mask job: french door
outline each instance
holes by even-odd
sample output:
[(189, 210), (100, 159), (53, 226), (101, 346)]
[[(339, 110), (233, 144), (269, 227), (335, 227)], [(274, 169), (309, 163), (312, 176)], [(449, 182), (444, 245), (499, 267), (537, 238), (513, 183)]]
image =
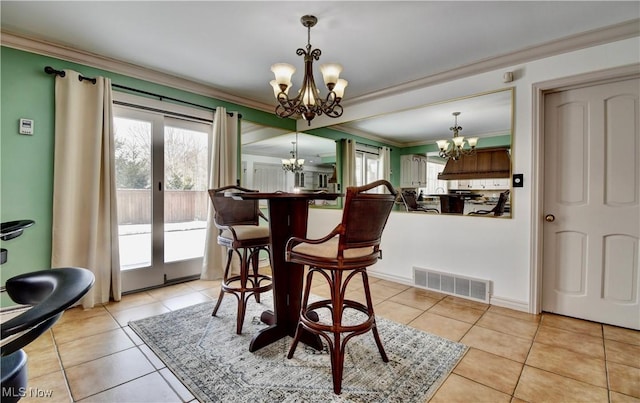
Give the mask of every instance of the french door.
[(123, 292), (158, 286), (170, 281), (197, 275), (201, 272), (205, 244), (208, 201), (208, 165), (210, 124), (173, 118), (162, 113), (118, 106), (114, 106), (115, 159), (119, 230), (119, 242)]

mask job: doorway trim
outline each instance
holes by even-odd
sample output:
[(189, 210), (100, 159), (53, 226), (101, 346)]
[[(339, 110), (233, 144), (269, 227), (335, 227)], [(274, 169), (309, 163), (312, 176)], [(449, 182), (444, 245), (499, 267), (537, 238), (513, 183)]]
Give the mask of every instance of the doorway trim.
[(536, 179), (532, 181), (531, 238), (532, 242), (531, 257), (529, 304), (529, 313), (536, 314), (541, 313), (542, 299), (543, 240), (542, 224), (544, 195), (544, 119), (545, 95), (552, 92), (562, 91), (582, 87), (603, 84), (609, 82), (640, 77), (640, 63), (633, 64), (545, 81), (534, 83), (532, 89), (532, 177)]

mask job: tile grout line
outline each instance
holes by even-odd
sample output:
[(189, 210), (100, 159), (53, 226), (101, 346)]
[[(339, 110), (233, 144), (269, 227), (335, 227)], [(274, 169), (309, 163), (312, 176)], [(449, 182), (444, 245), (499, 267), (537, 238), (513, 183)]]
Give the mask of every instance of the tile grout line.
[[(593, 386), (605, 389), (607, 393), (607, 399), (610, 403), (612, 390), (610, 385), (609, 366), (609, 361), (607, 358), (606, 340), (604, 336), (605, 331), (604, 324), (598, 323), (600, 327), (599, 331), (601, 339), (601, 344), (604, 351), (604, 358), (606, 381), (606, 387), (591, 384), (591, 383), (553, 372), (553, 371), (527, 365), (527, 362), (530, 357), (536, 339), (542, 330), (543, 322), (543, 315), (539, 315), (540, 319), (536, 326), (535, 332), (531, 339), (523, 337), (502, 331), (489, 328), (481, 325), (480, 321), (485, 317), (487, 312), (490, 312), (491, 304), (488, 304), (484, 310), (462, 304), (464, 308), (482, 310), (482, 314), (477, 317), (473, 322), (460, 321), (471, 325), (461, 337), (459, 342), (470, 333), (472, 329), (476, 327), (495, 331), (511, 338), (526, 339), (531, 342), (530, 344), (513, 390), (510, 395), (512, 399), (518, 399), (515, 395), (518, 388), (521, 384), (523, 375), (526, 367), (534, 368), (538, 370), (587, 385)], [(161, 371), (168, 367), (157, 369), (156, 367), (142, 350), (141, 346), (146, 344), (143, 340), (141, 345), (137, 345), (132, 335), (125, 331), (129, 324), (122, 324), (115, 318), (114, 313), (107, 309), (105, 304), (100, 304), (109, 315), (109, 317), (117, 323), (117, 328), (126, 333), (127, 339), (133, 343), (133, 347), (137, 348), (150, 363), (153, 370), (150, 372), (91, 395), (92, 396), (123, 385), (141, 378), (155, 372), (159, 374), (163, 380), (178, 397), (182, 401), (186, 401), (163, 375)], [(421, 312), (418, 316), (431, 311), (435, 306), (439, 305), (442, 301), (453, 302), (447, 299), (447, 294), (437, 300), (437, 302), (426, 309), (417, 308), (413, 306), (404, 304), (396, 301), (392, 301), (391, 298), (395, 298), (413, 287), (410, 287), (400, 290), (396, 293), (381, 300), (379, 303), (388, 301), (395, 302), (408, 307), (420, 310)], [(202, 291), (210, 289), (197, 289), (185, 284), (190, 288), (191, 292), (186, 294), (180, 294), (173, 296), (166, 296), (161, 300), (162, 295), (155, 296), (149, 295), (152, 301), (148, 303), (159, 303), (170, 311), (174, 311), (170, 307), (165, 304), (164, 300), (190, 294), (192, 292), (198, 293), (212, 300), (212, 297)], [(75, 401), (72, 393), (67, 375), (66, 369), (63, 365), (59, 348), (60, 344), (50, 329), (53, 340), (57, 358), (59, 364), (62, 369), (64, 379), (67, 391), (73, 401)], [(576, 329), (571, 328), (561, 327), (554, 321), (555, 326), (544, 325), (552, 328), (578, 334), (591, 336), (591, 334), (580, 331), (580, 327)], [(493, 387), (458, 374), (457, 375), (463, 378), (501, 393), (508, 394)], [(492, 313), (500, 316), (503, 320), (507, 320), (511, 316), (500, 313), (491, 311)], [(461, 321), (458, 319), (431, 312), (431, 314), (447, 319)], [(634, 346), (633, 340), (630, 342), (626, 341), (616, 341), (623, 344)], [(140, 304), (142, 305), (132, 307), (127, 309), (134, 309), (148, 304)], [(469, 351), (469, 349), (456, 366), (460, 364)], [(116, 329), (110, 329), (96, 334), (99, 334), (115, 330)], [(503, 358), (516, 362), (510, 358), (504, 357)], [(524, 321), (525, 319), (513, 317), (517, 319)], [(82, 320), (82, 317), (74, 320)], [(590, 358), (596, 358), (587, 355), (586, 356)], [(90, 362), (99, 358), (84, 362)], [(113, 355), (115, 352), (107, 355)], [(574, 351), (575, 353), (584, 354)], [(429, 298), (427, 295), (423, 297)], [(182, 383), (178, 378), (178, 382)], [(455, 296), (453, 296), (454, 300), (455, 303)], [(561, 348), (565, 347), (555, 346)]]
[(58, 362), (60, 366), (64, 380), (68, 394), (71, 399), (71, 401), (75, 401), (72, 393), (68, 377), (65, 368), (63, 364), (58, 346), (58, 342), (57, 342), (52, 328), (48, 330), (50, 333), (53, 340), (54, 348), (57, 356)]
[(521, 381), (530, 354), (538, 334), (542, 325), (542, 321), (543, 319), (541, 314), (540, 318), (537, 324), (536, 332), (533, 336), (532, 340), (523, 363), (517, 380), (512, 394), (512, 398), (516, 398), (521, 399), (516, 396), (516, 392)]

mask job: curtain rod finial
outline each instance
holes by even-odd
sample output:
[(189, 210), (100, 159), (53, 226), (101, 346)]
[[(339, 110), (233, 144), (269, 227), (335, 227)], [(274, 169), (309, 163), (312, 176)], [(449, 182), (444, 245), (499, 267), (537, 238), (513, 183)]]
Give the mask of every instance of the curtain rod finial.
[(61, 77), (65, 77), (66, 75), (66, 73), (65, 72), (60, 70), (56, 70), (50, 66), (46, 66), (44, 69), (45, 73), (49, 74), (53, 74), (57, 75)]

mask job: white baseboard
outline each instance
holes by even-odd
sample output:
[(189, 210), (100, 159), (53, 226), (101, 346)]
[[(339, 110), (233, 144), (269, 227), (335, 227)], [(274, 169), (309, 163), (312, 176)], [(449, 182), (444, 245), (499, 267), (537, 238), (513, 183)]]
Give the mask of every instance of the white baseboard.
[[(532, 313), (528, 303), (524, 301), (520, 301), (492, 295), (490, 298), (490, 305), (498, 306), (528, 313)], [(410, 286), (415, 286), (412, 278), (399, 277), (378, 272), (368, 269), (367, 272), (371, 277), (383, 279)]]
[(404, 284), (410, 286), (414, 286), (413, 279), (411, 278), (404, 278), (377, 272), (370, 269), (367, 269), (367, 274), (371, 277), (386, 280), (392, 281), (397, 283)]
[(528, 313), (531, 313), (529, 308), (530, 308), (528, 303), (524, 301), (519, 301), (507, 298), (495, 296), (490, 296), (490, 304), (496, 306), (507, 308)]

